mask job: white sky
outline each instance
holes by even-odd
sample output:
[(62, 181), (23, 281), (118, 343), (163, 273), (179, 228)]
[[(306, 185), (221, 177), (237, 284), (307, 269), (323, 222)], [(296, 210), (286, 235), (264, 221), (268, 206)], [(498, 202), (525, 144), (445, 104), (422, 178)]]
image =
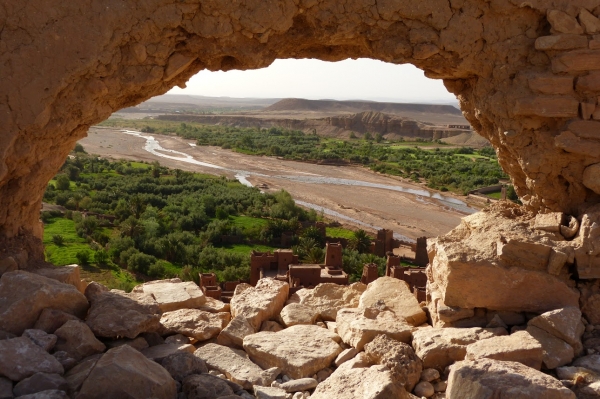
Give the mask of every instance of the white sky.
[(243, 71), (214, 72), (203, 70), (189, 80), (186, 89), (174, 88), (168, 94), (187, 94), (220, 97), (284, 98), (288, 97), (312, 99), (333, 99), (340, 100), (359, 99), (379, 101), (456, 103), (456, 98), (445, 89), (441, 80), (426, 79), (422, 71), (411, 65), (396, 65), (370, 59), (346, 60), (338, 62), (328, 62), (312, 59), (280, 59), (264, 69)]

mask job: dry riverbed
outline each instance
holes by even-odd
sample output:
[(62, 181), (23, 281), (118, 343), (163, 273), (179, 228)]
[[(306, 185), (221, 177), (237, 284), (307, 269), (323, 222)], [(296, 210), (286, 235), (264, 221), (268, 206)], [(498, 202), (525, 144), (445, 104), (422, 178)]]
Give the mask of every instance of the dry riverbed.
[(87, 138), (80, 141), (88, 153), (110, 158), (149, 161), (158, 161), (167, 167), (209, 174), (225, 175), (231, 178), (238, 177), (254, 185), (265, 185), (264, 191), (271, 192), (283, 189), (289, 192), (297, 200), (325, 208), (329, 218), (364, 228), (368, 225), (391, 229), (400, 234), (412, 239), (422, 236), (431, 237), (444, 234), (459, 224), (460, 220), (469, 210), (458, 203), (461, 198), (443, 193), (443, 197), (438, 193), (402, 179), (380, 175), (362, 167), (346, 166), (326, 166), (267, 157), (250, 156), (215, 147), (193, 146), (194, 142), (177, 137), (154, 134), (125, 133), (117, 129), (92, 127)]

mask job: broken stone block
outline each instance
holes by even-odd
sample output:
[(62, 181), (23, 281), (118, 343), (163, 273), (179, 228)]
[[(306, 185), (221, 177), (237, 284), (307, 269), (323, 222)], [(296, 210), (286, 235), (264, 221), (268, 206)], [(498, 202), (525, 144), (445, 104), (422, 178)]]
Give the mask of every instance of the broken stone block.
[(275, 387), (254, 386), (254, 392), (256, 399), (286, 399), (286, 391), (280, 388)]
[(243, 340), (245, 336), (255, 333), (253, 326), (249, 323), (245, 317), (241, 316), (236, 316), (231, 321), (219, 334), (216, 342), (221, 345), (233, 347), (242, 349), (243, 345)]
[(446, 392), (446, 397), (450, 399), (477, 397), (477, 399), (491, 399), (501, 397), (509, 397), (513, 399), (529, 399), (533, 398), (556, 399), (576, 399), (575, 394), (567, 388), (563, 386), (561, 382), (554, 378), (541, 372), (517, 362), (502, 361), (487, 359), (477, 359), (479, 360), (457, 362), (451, 369)]
[(565, 76), (559, 76), (552, 74), (537, 74), (529, 77), (528, 80), (528, 84), (531, 90), (543, 94), (573, 94), (573, 77)]
[(543, 364), (546, 369), (553, 369), (570, 363), (574, 357), (574, 348), (564, 341), (554, 336), (543, 330), (533, 326), (528, 326), (526, 331), (530, 334), (542, 345), (543, 353), (543, 359), (542, 357)]
[(276, 333), (262, 332), (244, 337), (243, 347), (254, 363), (265, 369), (276, 367), (280, 368), (283, 373), (295, 379), (309, 377), (322, 369), (328, 367), (343, 349), (339, 344), (341, 338), (327, 329), (312, 325), (296, 325)]
[(600, 32), (600, 20), (583, 7), (579, 14), (579, 21), (587, 34), (594, 34)]
[(63, 283), (72, 285), (76, 288), (82, 293), (84, 293), (86, 287), (86, 283), (81, 281), (80, 272), (80, 267), (76, 264), (49, 268), (44, 268), (32, 270), (33, 273), (47, 277)]
[(542, 345), (530, 334), (526, 331), (519, 331), (510, 335), (493, 337), (473, 343), (467, 346), (465, 360), (472, 360), (484, 358), (506, 361), (518, 362), (535, 369), (540, 370), (542, 365), (543, 353)]
[(106, 349), (105, 345), (96, 338), (90, 328), (84, 323), (80, 321), (71, 320), (67, 322), (54, 333), (59, 338), (54, 349), (67, 352), (72, 357), (77, 360), (80, 360), (84, 358), (98, 353), (102, 353)]
[[(184, 352), (194, 353), (195, 349), (194, 345), (188, 344), (161, 344), (152, 346), (141, 351), (142, 355), (151, 360), (161, 363), (163, 359), (169, 356), (177, 353)], [(122, 346), (128, 346), (127, 344)]]
[(64, 376), (69, 386), (71, 392), (75, 393), (78, 392), (92, 370), (95, 366), (98, 361), (102, 356), (101, 354), (97, 354), (84, 359), (68, 371)]
[(383, 301), (387, 309), (393, 312), (397, 317), (402, 318), (409, 324), (415, 326), (419, 326), (427, 321), (427, 317), (411, 290), (406, 282), (392, 277), (380, 277), (368, 285), (366, 290), (360, 297), (359, 304), (359, 308), (364, 309), (373, 306), (379, 301)]
[(576, 135), (581, 138), (585, 138), (596, 139), (600, 138), (600, 122), (596, 121), (591, 121), (577, 120), (568, 124), (568, 130)]
[(528, 325), (537, 327), (562, 340), (574, 347), (581, 347), (581, 337), (586, 329), (581, 320), (582, 314), (578, 307), (567, 307), (547, 312), (530, 320)]
[(39, 346), (46, 351), (49, 352), (54, 348), (58, 338), (55, 334), (48, 334), (41, 330), (33, 329), (29, 329), (25, 330), (22, 336), (30, 339), (34, 343)]
[(108, 351), (99, 359), (84, 382), (77, 398), (82, 399), (98, 399), (126, 397), (133, 399), (160, 398), (175, 398), (177, 394), (176, 384), (169, 372), (158, 364), (148, 359), (138, 351), (126, 345)]
[(552, 232), (560, 232), (560, 228), (564, 215), (562, 212), (550, 212), (552, 213), (541, 214), (537, 214), (535, 219), (534, 228), (537, 230)]
[(600, 163), (592, 164), (585, 168), (583, 175), (583, 184), (588, 188), (596, 193), (600, 194)]
[(584, 30), (578, 22), (576, 18), (562, 11), (556, 10), (548, 10), (547, 14), (547, 18), (551, 25), (554, 31), (560, 33), (567, 33), (580, 35), (584, 33)]
[(40, 330), (44, 331), (47, 333), (52, 334), (65, 323), (70, 320), (81, 320), (74, 315), (56, 309), (46, 308), (41, 313), (38, 319), (35, 324), (34, 328)]
[(321, 318), (325, 321), (335, 321), (339, 309), (344, 308), (355, 308), (359, 306), (359, 300), (361, 295), (367, 288), (366, 284), (358, 283), (354, 283), (348, 286), (344, 286), (333, 283), (318, 284), (314, 289), (301, 289), (293, 295), (288, 303), (295, 301), (304, 305), (312, 307), (318, 311)]
[(475, 342), (493, 337), (496, 335), (481, 328), (428, 328), (418, 330), (413, 333), (413, 338), (412, 345), (418, 357), (423, 360), (423, 368), (435, 368), (443, 371), (445, 367), (457, 361), (464, 360), (467, 346)]
[(178, 278), (166, 280), (158, 280), (145, 283), (135, 287), (132, 292), (151, 294), (155, 299), (163, 313), (181, 309), (196, 309), (203, 306), (206, 302), (206, 298), (201, 289), (192, 281), (183, 282)]
[(395, 380), (401, 383), (408, 392), (411, 392), (422, 376), (422, 362), (415, 353), (412, 347), (404, 343), (399, 342), (384, 335), (379, 335), (371, 342), (365, 346), (365, 354), (371, 363), (385, 366), (390, 369)]
[(148, 294), (132, 293), (128, 293), (118, 290), (112, 290), (105, 292), (99, 291), (93, 295), (89, 295), (91, 302), (91, 307), (87, 317), (86, 322), (96, 336), (110, 338), (123, 337), (134, 339), (140, 334), (146, 332), (155, 331), (159, 328), (160, 312), (158, 305), (152, 296)]
[(27, 338), (21, 337), (0, 341), (0, 376), (4, 376), (14, 381), (20, 381), (37, 373), (42, 372), (54, 374), (64, 374), (63, 366), (50, 354)]
[(580, 105), (581, 111), (581, 115), (582, 119), (587, 120), (591, 120), (592, 116), (596, 109), (596, 101), (594, 100), (592, 101), (586, 101), (581, 103)]
[[(515, 104), (514, 111), (515, 115), (524, 116), (557, 117), (574, 118), (578, 116), (579, 112), (579, 102), (574, 97), (568, 96), (536, 96), (517, 99)], [(569, 62), (567, 60), (562, 62)]]
[(283, 308), (280, 314), (280, 319), (283, 324), (287, 327), (299, 324), (304, 324), (308, 325), (315, 324), (316, 320), (319, 315), (319, 313), (315, 308), (308, 306), (296, 303), (290, 303)]
[(402, 386), (401, 384), (394, 379), (391, 372), (383, 366), (378, 365), (367, 368), (339, 368), (328, 378), (319, 384), (310, 398), (313, 399), (330, 399), (334, 398), (339, 399), (388, 399), (392, 398), (397, 399), (408, 399), (411, 397)]
[(85, 297), (74, 287), (49, 278), (24, 271), (20, 270), (2, 274), (0, 278), (0, 329), (20, 336), (25, 329), (33, 328), (41, 313), (44, 308), (54, 308), (79, 317), (85, 316), (89, 305)]
[[(570, 34), (556, 34), (558, 35), (543, 36), (536, 39), (535, 44), (536, 50), (545, 51), (568, 50), (583, 48), (588, 48), (588, 39), (586, 36)], [(570, 90), (565, 93), (569, 93), (572, 91), (572, 80)], [(564, 94), (562, 93), (551, 93), (550, 94)]]
[(13, 392), (15, 396), (19, 397), (36, 393), (48, 390), (53, 390), (68, 391), (69, 386), (64, 378), (58, 374), (54, 374), (39, 372), (21, 381), (14, 386)]
[(351, 348), (346, 349), (340, 353), (334, 362), (334, 364), (338, 367), (342, 364), (351, 359), (355, 357), (358, 353), (356, 349), (351, 347)]
[(600, 59), (600, 52), (597, 50), (583, 50), (575, 50), (558, 55), (552, 61), (552, 71), (555, 73), (574, 73), (598, 70), (600, 69), (600, 64), (597, 63)]
[(283, 383), (278, 387), (289, 393), (297, 392), (306, 391), (313, 389), (318, 385), (318, 381), (313, 378), (304, 378), (298, 379), (288, 381)]
[(251, 389), (255, 385), (270, 386), (274, 378), (265, 373), (264, 370), (250, 360), (246, 352), (215, 344), (208, 344), (201, 347), (193, 353), (195, 356), (205, 361), (209, 369), (213, 370), (217, 370), (227, 376), (228, 379), (240, 385), (245, 389)]
[(398, 317), (392, 312), (388, 310), (381, 311), (376, 308), (367, 308), (363, 309), (342, 309), (338, 311), (336, 322), (338, 333), (345, 343), (354, 347), (360, 352), (365, 345), (373, 340), (378, 335), (385, 334), (392, 338), (405, 343), (410, 341), (412, 326), (406, 323), (403, 318)]
[(230, 302), (231, 312), (232, 317), (241, 316), (245, 317), (257, 332), (263, 321), (276, 317), (281, 311), (288, 297), (289, 291), (289, 284), (269, 278), (264, 278), (259, 280), (255, 287), (250, 286), (246, 287), (242, 284), (238, 285)]
[(176, 381), (182, 381), (189, 375), (196, 374), (209, 373), (205, 362), (200, 358), (189, 352), (177, 352), (166, 357), (162, 360), (161, 364)]
[(160, 319), (161, 329), (163, 335), (176, 333), (193, 338), (199, 341), (203, 341), (209, 339), (218, 335), (221, 331), (229, 322), (231, 317), (230, 314), (225, 312), (215, 313), (206, 312), (198, 309), (180, 309), (174, 311), (163, 313)]

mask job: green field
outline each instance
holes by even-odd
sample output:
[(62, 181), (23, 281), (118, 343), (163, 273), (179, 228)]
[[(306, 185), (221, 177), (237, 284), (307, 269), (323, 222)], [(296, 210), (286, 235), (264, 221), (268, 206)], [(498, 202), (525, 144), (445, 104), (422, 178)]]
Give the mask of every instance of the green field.
[(251, 251), (255, 250), (261, 252), (272, 252), (279, 248), (266, 245), (237, 244), (232, 244), (230, 245), (218, 247), (226, 252), (244, 255), (250, 255)]
[[(43, 242), (46, 249), (46, 260), (52, 264), (60, 266), (78, 263), (76, 252), (84, 250), (91, 250), (85, 239), (77, 236), (75, 229), (75, 224), (73, 220), (62, 218), (54, 218), (44, 225), (44, 237)], [(52, 239), (54, 235), (61, 235), (64, 239), (64, 244), (59, 246), (55, 245)]]
[(339, 227), (327, 227), (326, 230), (326, 234), (328, 237), (350, 239), (354, 237), (354, 231), (347, 229), (346, 229)]

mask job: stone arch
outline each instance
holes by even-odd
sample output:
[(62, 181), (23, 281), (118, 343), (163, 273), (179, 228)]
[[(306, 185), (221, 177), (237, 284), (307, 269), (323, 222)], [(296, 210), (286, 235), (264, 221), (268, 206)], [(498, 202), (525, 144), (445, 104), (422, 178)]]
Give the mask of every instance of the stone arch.
[(584, 184), (584, 168), (600, 162), (600, 137), (592, 118), (595, 113), (600, 80), (591, 70), (600, 69), (600, 42), (592, 36), (600, 30), (598, 19), (600, 0), (435, 0), (413, 1), (389, 0), (352, 0), (343, 3), (335, 0), (143, 0), (118, 0), (71, 2), (57, 0), (16, 2), (4, 0), (0, 3), (0, 235), (7, 238), (40, 233), (38, 217), (41, 199), (48, 180), (54, 175), (77, 140), (84, 136), (89, 126), (108, 117), (113, 111), (136, 104), (184, 83), (200, 69), (221, 70), (261, 68), (278, 58), (316, 58), (333, 61), (348, 58), (367, 57), (393, 63), (411, 63), (424, 70), (428, 77), (443, 79), (447, 89), (458, 97), (463, 113), (479, 133), (491, 141), (525, 204), (536, 211), (557, 210), (575, 213), (579, 204), (598, 201), (598, 195)]

